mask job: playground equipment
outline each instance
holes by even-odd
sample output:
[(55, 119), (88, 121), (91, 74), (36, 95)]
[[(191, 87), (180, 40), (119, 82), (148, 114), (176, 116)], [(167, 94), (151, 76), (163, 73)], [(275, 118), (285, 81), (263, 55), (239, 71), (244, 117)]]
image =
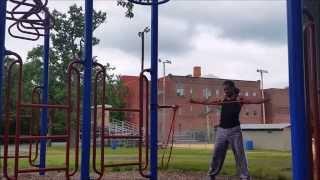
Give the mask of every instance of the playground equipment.
[[(68, 96), (66, 104), (48, 104), (30, 103), (26, 103), (22, 102), (22, 67), (23, 63), (19, 55), (11, 51), (7, 51), (7, 55), (10, 55), (15, 57), (14, 61), (8, 65), (8, 71), (5, 98), (6, 96), (5, 115), (5, 124), (3, 140), (4, 144), (3, 167), (3, 174), (5, 178), (10, 179), (17, 179), (20, 173), (40, 172), (51, 171), (65, 171), (66, 180), (70, 178), (69, 177), (74, 175), (77, 169), (78, 163), (78, 153), (80, 147), (76, 146), (75, 151), (75, 169), (73, 172), (69, 172), (70, 166), (70, 138), (71, 113), (74, 109), (71, 105), (71, 100), (72, 96), (71, 91), (71, 73), (74, 69), (76, 71), (72, 65), (77, 61), (71, 63), (68, 69), (68, 80), (67, 84), (68, 88)], [(26, 135), (23, 135), (20, 133), (21, 129), (21, 113), (23, 109), (29, 108), (34, 109), (42, 108), (44, 107), (52, 109), (58, 109), (63, 110), (67, 113), (65, 134), (55, 135), (34, 135), (30, 126), (30, 134)], [(32, 158), (32, 143), (34, 140), (37, 144), (41, 139), (62, 140), (66, 142), (65, 159), (65, 166), (52, 168), (48, 167), (42, 168), (38, 165), (34, 163), (37, 158), (38, 154), (38, 145), (36, 145), (36, 151), (35, 157)], [(16, 88), (17, 94), (14, 101), (15, 103), (15, 109), (14, 111), (10, 105), (12, 88), (13, 82), (11, 78), (12, 76), (13, 68), (15, 64), (18, 64), (18, 79)], [(19, 154), (21, 141), (29, 141), (29, 156), (20, 156)], [(13, 136), (9, 136), (9, 128), (10, 114), (15, 111), (15, 133)], [(30, 165), (35, 168), (23, 169), (19, 169), (19, 159), (28, 157)], [(13, 157), (14, 161), (14, 165), (13, 176), (9, 176), (8, 171), (8, 159)], [(14, 139), (14, 156), (9, 156), (8, 153), (9, 141), (10, 137)], [(76, 96), (78, 101), (77, 104), (79, 104), (80, 96), (80, 82), (78, 82)], [(77, 129), (79, 129), (80, 111), (79, 112), (79, 105), (75, 111), (77, 114)], [(36, 94), (39, 87), (33, 91), (33, 94)], [(75, 139), (79, 139), (79, 133), (76, 134), (77, 138)], [(78, 80), (80, 80), (79, 75), (78, 76)]]
[[(105, 171), (103, 170), (107, 167), (125, 166), (132, 165), (138, 165), (141, 176), (149, 178), (149, 175), (144, 172), (148, 165), (149, 134), (148, 124), (149, 118), (148, 119), (149, 113), (148, 99), (149, 91), (149, 83), (147, 77), (143, 74), (149, 71), (147, 69), (141, 72), (139, 80), (139, 108), (107, 108), (104, 106), (105, 92), (105, 80), (106, 74), (102, 74), (102, 96), (98, 99), (102, 99), (102, 114), (102, 123), (100, 131), (97, 127), (97, 108), (98, 102), (97, 95), (99, 94), (97, 90), (98, 88), (98, 77), (96, 76), (94, 80), (94, 97), (93, 101), (94, 107), (93, 126), (93, 168), (95, 172), (99, 175), (98, 179), (101, 179)], [(105, 156), (105, 140), (111, 139), (138, 139), (138, 162), (125, 163), (117, 164), (105, 164), (104, 158)], [(139, 113), (139, 118), (138, 135), (111, 134), (112, 133), (105, 134), (104, 110), (107, 110), (111, 112), (134, 112)], [(97, 158), (96, 153), (98, 148), (97, 145), (97, 139), (96, 132), (100, 132), (100, 146), (101, 150), (100, 161), (100, 170), (97, 169)], [(145, 148), (145, 163), (144, 165), (142, 154), (143, 142), (143, 138), (145, 138), (144, 142)], [(145, 129), (143, 128), (145, 123)], [(144, 92), (146, 94), (144, 97)]]
[(319, 118), (320, 118), (318, 110), (319, 108), (318, 96), (319, 84), (317, 80), (317, 58), (318, 60), (317, 51), (317, 44), (316, 29), (316, 25), (314, 21), (314, 18), (310, 12), (306, 8), (303, 10), (303, 14), (306, 20), (304, 24), (304, 29), (303, 27), (304, 35), (304, 49), (305, 81), (307, 90), (306, 93), (306, 99), (307, 103), (306, 104), (308, 117), (309, 121), (308, 123), (310, 131), (309, 146), (311, 151), (314, 151), (314, 153), (311, 152), (309, 157), (313, 163), (311, 163), (312, 170), (313, 168), (314, 179), (319, 179), (320, 177), (320, 133), (318, 129), (320, 126)]
[[(164, 105), (163, 106), (159, 106), (159, 108), (168, 108), (172, 109), (173, 113), (170, 125), (170, 127), (166, 142), (163, 147), (164, 147), (164, 151), (162, 155), (161, 162), (161, 167), (166, 168), (168, 168), (171, 158), (172, 152), (175, 136), (175, 127), (176, 113), (179, 107), (176, 105), (172, 106)], [(165, 159), (167, 153), (167, 160), (165, 163)], [(166, 151), (169, 149), (169, 152)]]

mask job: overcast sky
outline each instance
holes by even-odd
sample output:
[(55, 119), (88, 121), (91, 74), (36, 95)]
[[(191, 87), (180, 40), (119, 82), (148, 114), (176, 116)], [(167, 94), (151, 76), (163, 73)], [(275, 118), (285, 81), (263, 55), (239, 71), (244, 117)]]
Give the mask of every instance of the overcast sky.
[[(257, 67), (270, 71), (265, 76), (265, 88), (276, 87), (281, 88), (288, 85), (288, 70), (286, 8), (286, 1), (276, 0), (269, 1), (241, 0), (228, 1), (224, 0), (209, 1), (191, 0), (172, 0), (166, 4), (160, 6), (159, 13), (159, 58), (172, 60), (172, 64), (166, 66), (166, 72), (176, 75), (191, 75), (193, 66), (202, 66), (202, 75), (213, 75), (220, 78), (250, 80), (257, 80), (261, 77), (256, 71)], [(125, 75), (138, 75), (140, 70), (140, 40), (137, 33), (150, 24), (150, 7), (135, 5), (134, 10), (135, 16), (132, 20), (124, 17), (124, 9), (116, 5), (116, 1), (105, 1), (99, 0), (94, 3), (95, 10), (107, 11), (107, 22), (94, 32), (94, 36), (100, 38), (101, 42), (98, 46), (94, 47), (94, 54), (104, 63), (108, 62), (116, 68), (115, 73)], [(7, 48), (21, 53), (24, 57), (31, 48), (42, 42), (31, 42), (14, 39), (7, 35), (6, 44)], [(69, 6), (75, 3), (80, 4), (84, 2), (78, 1), (49, 0), (49, 8), (65, 12)], [(150, 66), (150, 33), (146, 37), (146, 66)], [(159, 75), (162, 76), (162, 66), (159, 66)]]

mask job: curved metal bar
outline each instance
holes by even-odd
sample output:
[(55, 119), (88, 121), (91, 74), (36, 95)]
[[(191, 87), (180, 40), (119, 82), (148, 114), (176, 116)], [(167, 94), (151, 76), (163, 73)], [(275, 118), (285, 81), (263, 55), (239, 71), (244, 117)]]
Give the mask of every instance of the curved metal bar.
[(76, 99), (77, 99), (76, 102), (77, 107), (76, 108), (76, 139), (75, 158), (75, 167), (73, 171), (71, 172), (69, 172), (68, 176), (74, 176), (78, 170), (79, 166), (79, 147), (80, 129), (80, 71), (74, 67), (72, 66), (76, 64), (75, 62), (69, 69), (68, 67), (68, 90), (69, 98), (68, 102), (70, 103), (69, 106), (72, 107), (71, 100), (71, 83), (72, 71), (74, 71), (76, 73), (77, 77)]
[[(19, 60), (15, 60), (9, 65), (7, 75), (7, 87), (6, 91), (5, 112), (5, 122), (3, 146), (4, 146), (4, 154), (3, 159), (4, 157), (3, 164), (3, 173), (4, 177), (10, 180), (14, 178), (8, 176), (8, 158), (9, 158), (8, 154), (8, 150), (9, 142), (8, 143), (9, 138), (10, 120), (10, 102), (11, 96), (10, 98), (11, 84), (12, 84), (11, 81), (12, 69), (15, 64), (20, 63), (18, 64), (22, 63), (21, 59)], [(11, 55), (15, 56), (15, 53), (11, 51), (6, 50), (6, 55), (10, 56)], [(16, 144), (16, 140), (15, 138), (15, 142)]]
[[(144, 92), (143, 85), (144, 82), (148, 82), (146, 84), (147, 89), (146, 90), (147, 96), (149, 91), (148, 80), (144, 74), (145, 73), (147, 72), (150, 73), (150, 69), (145, 69), (140, 73), (139, 84), (140, 84), (139, 91), (139, 98), (140, 96), (139, 105), (140, 112), (139, 125), (139, 135), (141, 136), (139, 139), (139, 172), (141, 176), (146, 178), (150, 178), (150, 174), (145, 174), (144, 171), (147, 167), (148, 166), (148, 162), (146, 162), (146, 164), (143, 168), (142, 165), (142, 151), (143, 139), (142, 141), (143, 135), (143, 120), (144, 114), (143, 92)], [(145, 133), (146, 133), (145, 140), (146, 158), (145, 156), (146, 161), (148, 161), (148, 157), (149, 137), (148, 139), (149, 130), (150, 129), (146, 128)], [(147, 114), (146, 119), (146, 125), (148, 128), (148, 123), (149, 119), (148, 114), (150, 113), (145, 113)], [(146, 108), (146, 112), (150, 111), (149, 110), (148, 105), (149, 104), (147, 99)], [(147, 98), (148, 100), (148, 95)]]
[[(39, 39), (39, 37), (44, 35), (44, 33), (40, 33), (39, 30), (43, 30), (47, 28), (46, 27), (45, 19), (38, 14), (42, 11), (49, 16), (49, 17), (52, 21), (54, 19), (50, 14), (49, 10), (46, 7), (46, 6), (48, 2), (47, 0), (43, 3), (41, 0), (34, 0), (34, 4), (28, 3), (24, 0), (20, 1), (10, 0), (12, 2), (16, 4), (17, 5), (10, 10), (12, 11), (7, 11), (7, 14), (11, 15), (11, 17), (7, 17), (8, 20), (16, 21), (11, 25), (9, 27), (9, 33), (12, 37), (21, 39), (34, 41)], [(30, 35), (32, 37), (28, 37), (21, 35), (16, 35), (12, 30), (12, 29), (15, 25), (17, 29), (17, 30), (24, 34)], [(19, 11), (19, 8), (23, 6), (31, 7), (28, 11)], [(52, 28), (53, 26), (51, 23), (48, 28)], [(33, 16), (37, 18), (35, 19), (29, 19), (30, 17), (32, 18)], [(16, 17), (15, 15), (21, 15), (20, 17)]]
[[(79, 60), (75, 60), (70, 63), (69, 64), (67, 69), (68, 77), (68, 83), (67, 81), (68, 87), (68, 104), (70, 108), (69, 107), (68, 116), (68, 121), (70, 124), (71, 120), (71, 114), (72, 108), (71, 99), (72, 95), (71, 91), (72, 77), (72, 71), (74, 71), (77, 75), (77, 79), (76, 100), (77, 98), (76, 103), (77, 104), (76, 111), (76, 129), (77, 127), (76, 134), (76, 138), (75, 157), (75, 169), (71, 172), (69, 172), (69, 157), (70, 149), (71, 148), (67, 149), (67, 154), (66, 161), (68, 165), (67, 166), (66, 177), (68, 178), (75, 175), (78, 170), (79, 166), (79, 148), (80, 128), (80, 79), (81, 77), (80, 72), (75, 66), (76, 64), (80, 64), (83, 65), (83, 62)], [(70, 141), (70, 135), (69, 133), (68, 141)]]
[[(35, 155), (33, 159), (32, 156), (32, 152), (33, 140), (31, 139), (30, 138), (29, 149), (29, 156), (28, 160), (30, 165), (34, 167), (38, 167), (40, 165), (35, 164), (36, 159), (37, 161), (38, 156), (39, 142), (38, 140), (34, 140), (36, 142), (36, 146)], [(41, 101), (39, 89), (43, 88), (40, 86), (38, 86), (34, 88), (32, 92), (32, 103), (39, 103), (40, 105), (40, 101)], [(39, 130), (38, 123), (35, 123), (34, 122), (35, 121), (34, 118), (33, 113), (32, 111), (31, 121), (29, 129), (29, 134), (31, 135), (35, 135), (33, 129), (34, 128), (37, 130), (35, 131)], [(36, 95), (37, 101), (33, 98), (35, 98)], [(35, 126), (33, 126), (33, 122), (35, 124)], [(37, 133), (36, 135), (38, 135)]]
[(35, 41), (39, 39), (40, 37), (40, 35), (38, 35), (34, 38), (31, 38), (22, 36), (16, 35), (11, 32), (11, 29), (17, 24), (15, 23), (14, 23), (10, 25), (8, 29), (8, 31), (9, 35), (15, 38), (17, 38), (27, 40)]
[(144, 170), (146, 170), (148, 168), (149, 162), (149, 105), (149, 82), (148, 78), (144, 75), (143, 76), (144, 82), (146, 83), (145, 88), (145, 94), (146, 92), (145, 99), (145, 116), (146, 120), (145, 118), (145, 165), (143, 169)]
[[(127, 0), (130, 2), (135, 4), (144, 5), (152, 5), (153, 4), (152, 0)], [(158, 3), (158, 5), (166, 3), (171, 0), (160, 0), (162, 1), (158, 1), (157, 5)]]
[[(106, 72), (105, 67), (101, 64), (94, 62), (93, 65), (95, 67), (99, 67), (100, 69), (101, 70), (97, 71), (94, 79), (94, 97), (93, 101), (94, 105), (94, 109), (93, 122), (94, 122), (93, 127), (94, 128), (93, 135), (93, 166), (94, 172), (98, 174), (99, 175), (97, 179), (99, 179), (100, 180), (103, 176), (105, 166), (104, 163), (104, 143), (105, 135), (104, 137), (105, 117), (105, 92), (106, 82), (105, 84), (106, 76)], [(101, 136), (101, 140), (100, 144), (101, 148), (100, 163), (100, 170), (97, 169), (96, 164), (96, 153), (97, 147), (96, 142), (97, 122), (97, 101), (98, 87), (99, 75), (102, 74), (102, 93), (101, 116)]]

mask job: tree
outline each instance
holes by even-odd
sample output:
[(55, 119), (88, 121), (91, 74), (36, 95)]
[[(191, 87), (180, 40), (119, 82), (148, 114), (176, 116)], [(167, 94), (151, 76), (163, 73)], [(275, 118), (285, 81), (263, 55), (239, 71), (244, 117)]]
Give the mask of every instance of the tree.
[[(84, 15), (82, 7), (78, 7), (77, 5), (71, 5), (67, 13), (62, 13), (56, 10), (53, 10), (52, 15), (54, 18), (53, 28), (50, 35), (52, 46), (50, 49), (49, 74), (49, 100), (50, 104), (62, 104), (66, 98), (66, 71), (69, 63), (76, 58), (82, 58), (82, 51), (84, 39)], [(24, 66), (24, 94), (31, 94), (32, 88), (33, 87), (41, 84), (40, 72), (43, 64), (42, 58), (43, 46), (39, 46), (34, 48), (28, 53), (26, 62)], [(49, 110), (49, 120), (55, 122), (48, 124), (53, 124), (54, 129), (51, 127), (48, 128), (55, 133), (63, 133), (65, 128), (65, 114), (57, 110)], [(124, 105), (123, 100), (123, 94), (115, 93), (120, 91), (107, 89), (107, 94), (112, 97), (108, 102), (118, 107)], [(94, 11), (93, 18), (93, 31), (97, 29), (106, 20), (107, 16), (105, 12), (97, 11), (99, 12)], [(121, 88), (121, 84), (114, 74), (108, 74), (108, 83), (114, 88)], [(126, 16), (131, 18), (133, 17), (132, 8), (132, 4), (127, 2), (119, 2), (119, 5), (127, 9)], [(93, 36), (93, 45), (99, 44), (99, 39)], [(71, 128), (74, 134), (75, 128)]]

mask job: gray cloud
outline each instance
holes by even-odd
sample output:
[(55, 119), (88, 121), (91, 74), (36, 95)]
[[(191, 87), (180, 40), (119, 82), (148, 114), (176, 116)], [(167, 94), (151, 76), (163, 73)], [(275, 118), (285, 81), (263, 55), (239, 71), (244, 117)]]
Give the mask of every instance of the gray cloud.
[(163, 15), (172, 18), (176, 18), (190, 23), (191, 28), (199, 24), (215, 27), (221, 29), (221, 36), (235, 40), (246, 41), (257, 41), (261, 43), (282, 44), (286, 44), (286, 1), (212, 1), (173, 1), (163, 7)]
[[(145, 27), (150, 25), (150, 11), (143, 9), (140, 7), (135, 7), (135, 17), (132, 19), (125, 18), (119, 8), (117, 12), (113, 10), (109, 11), (108, 10), (110, 17), (107, 22), (97, 29), (95, 35), (101, 39), (100, 46), (112, 48), (116, 48), (120, 49), (125, 52), (132, 54), (136, 56), (140, 56), (141, 40), (138, 36), (138, 32), (144, 29)], [(159, 17), (159, 49), (167, 54), (174, 55), (185, 53), (185, 51), (192, 51), (192, 46), (190, 43), (190, 39), (192, 35), (190, 24), (182, 21), (178, 19), (172, 19), (164, 17), (163, 18)], [(145, 48), (147, 54), (150, 50), (151, 34), (150, 32), (145, 35)]]

